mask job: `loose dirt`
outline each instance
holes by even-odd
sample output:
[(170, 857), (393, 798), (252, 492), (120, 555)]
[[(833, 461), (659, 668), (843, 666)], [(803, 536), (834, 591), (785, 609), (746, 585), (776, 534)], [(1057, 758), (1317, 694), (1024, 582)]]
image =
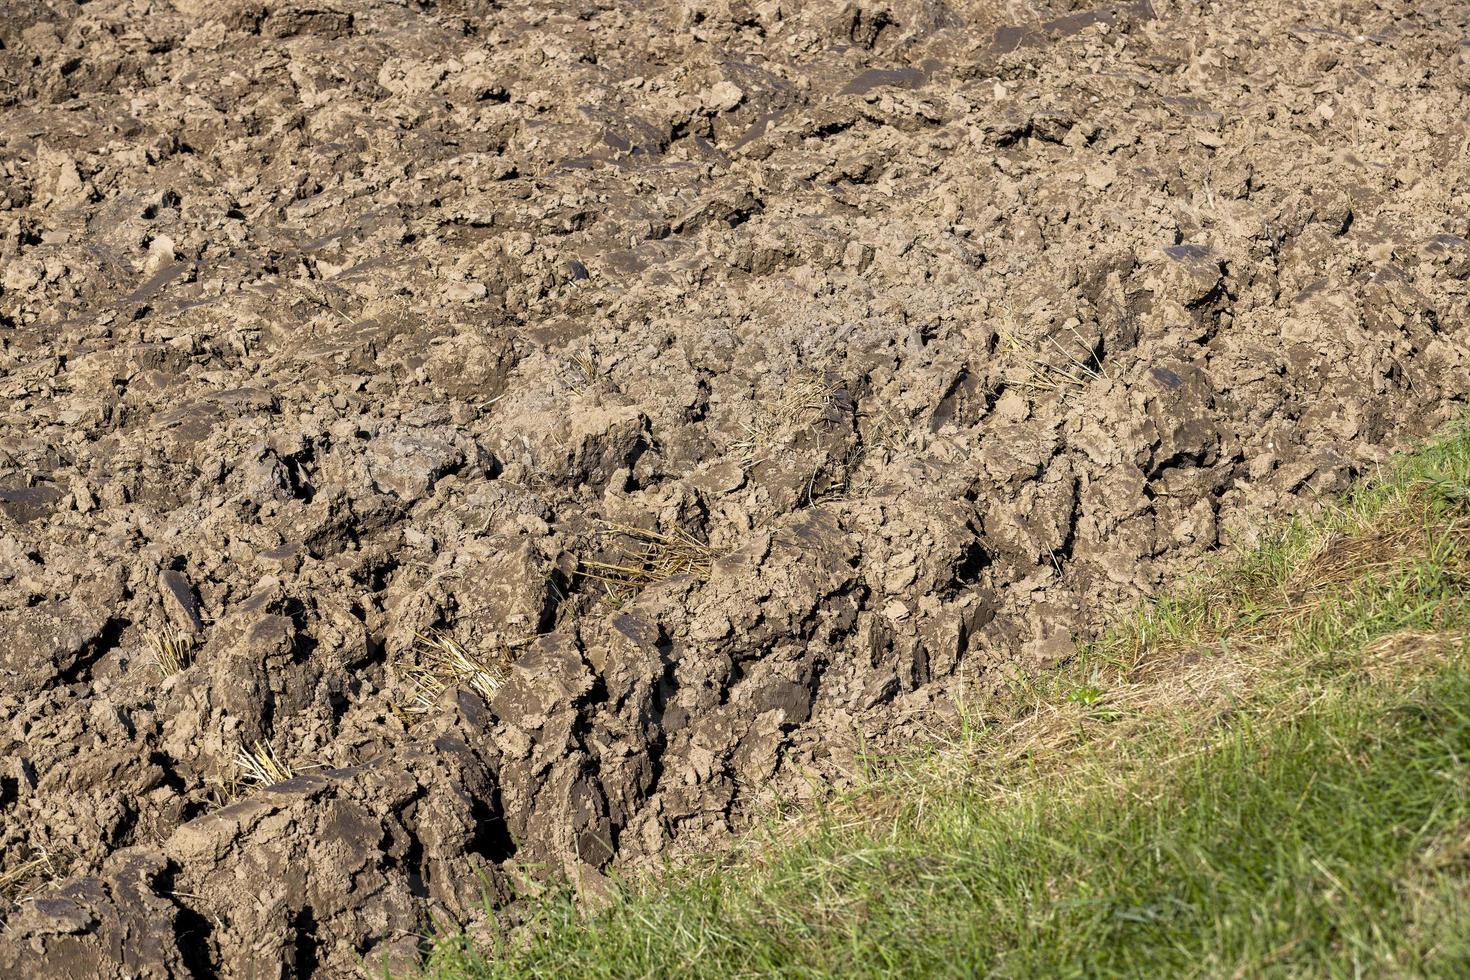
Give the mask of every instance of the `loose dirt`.
[(412, 965), (433, 920), (491, 929), (482, 896), (511, 918), (530, 880), (566, 876), (587, 892), (666, 855), (710, 845), (765, 808), (852, 778), (863, 751), (899, 748), (955, 719), (956, 706), (1066, 658), (1075, 639), (1269, 516), (1308, 506), (1462, 409), (1470, 371), (1470, 8), (1457, 2), (1149, 3), (725, 0), (644, 3), (446, 0), (5, 0), (0, 18), (0, 975), (111, 977), (352, 975), (362, 963)]

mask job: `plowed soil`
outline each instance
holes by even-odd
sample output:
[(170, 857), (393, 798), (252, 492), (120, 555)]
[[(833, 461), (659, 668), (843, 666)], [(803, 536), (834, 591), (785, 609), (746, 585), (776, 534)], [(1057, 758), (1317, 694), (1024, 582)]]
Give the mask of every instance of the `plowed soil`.
[(1470, 10), (1461, 2), (1004, 3), (987, 0), (567, 0), (0, 0), (0, 975), (330, 977), (415, 962), (432, 920), (483, 930), (512, 919), (528, 879), (569, 877), (580, 890), (720, 839), (769, 806), (852, 778), (862, 750), (888, 751), (953, 723), (959, 699), (974, 700), (1067, 658), (1076, 639), (1272, 516), (1309, 506), (1463, 408), (1470, 372)]

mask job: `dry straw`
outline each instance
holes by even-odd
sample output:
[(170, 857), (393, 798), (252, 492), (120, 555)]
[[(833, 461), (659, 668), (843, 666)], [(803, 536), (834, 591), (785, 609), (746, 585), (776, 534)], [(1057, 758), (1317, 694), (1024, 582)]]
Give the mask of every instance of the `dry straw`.
[(242, 747), (238, 750), (234, 761), (238, 774), (238, 782), (249, 785), (270, 786), (287, 781), (297, 775), (297, 769), (280, 758), (271, 746), (257, 741), (250, 749)]
[(639, 527), (611, 522), (602, 522), (598, 534), (619, 538), (621, 542), (614, 556), (608, 561), (585, 559), (580, 562), (582, 576), (601, 582), (615, 590), (639, 589), (665, 581), (677, 575), (688, 575), (701, 580), (709, 576), (716, 553), (711, 547), (681, 529), (666, 534)]
[(17, 902), (43, 887), (48, 882), (60, 877), (65, 869), (56, 862), (52, 853), (42, 848), (36, 856), (15, 865), (7, 871), (0, 872), (0, 901)]
[(511, 659), (506, 650), (490, 658), (471, 651), (458, 641), (436, 630), (426, 634), (416, 634), (420, 652), (416, 662), (402, 662), (396, 665), (397, 674), (408, 682), (407, 692), (399, 703), (400, 711), (410, 715), (423, 715), (434, 709), (444, 691), (452, 687), (465, 687), (475, 691), (488, 701), (507, 680)]
[(169, 631), (159, 634), (154, 634), (147, 637), (151, 653), (151, 660), (160, 677), (165, 679), (185, 669), (192, 661), (192, 640), (187, 636)]
[[(1013, 351), (1025, 362), (1020, 375), (1007, 375), (1005, 380), (1010, 385), (1042, 391), (1058, 391), (1070, 386), (1083, 389), (1092, 381), (1100, 379), (1109, 380), (1109, 376), (1097, 359), (1096, 351), (1073, 326), (1066, 326), (1071, 338), (1066, 345), (1052, 336), (1045, 337), (1045, 342), (1065, 359), (1066, 364), (1059, 365), (1041, 356), (1042, 350), (1039, 345), (1023, 337), (1019, 332), (1003, 326), (999, 330), (1002, 349)], [(1082, 356), (1068, 347), (1074, 340)]]
[(821, 422), (839, 387), (815, 376), (798, 377), (784, 387), (782, 397), (774, 403), (763, 403), (757, 418), (744, 426), (742, 437), (731, 445), (742, 466), (750, 467), (769, 459), (780, 449), (786, 433), (799, 431)]

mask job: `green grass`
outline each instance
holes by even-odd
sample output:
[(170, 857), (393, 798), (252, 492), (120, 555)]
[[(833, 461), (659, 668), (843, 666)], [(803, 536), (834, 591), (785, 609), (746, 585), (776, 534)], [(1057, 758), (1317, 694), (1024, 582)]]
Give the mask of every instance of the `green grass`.
[(1055, 674), (1018, 684), (1013, 696), (969, 714), (963, 729), (921, 756), (875, 764), (868, 783), (794, 819), (775, 820), (708, 860), (626, 887), (601, 912), (581, 913), (564, 891), (539, 900), (528, 921), (482, 947), (453, 934), (438, 938), (426, 974), (441, 978), (517, 976), (740, 976), (987, 975), (1025, 977), (1165, 976), (1470, 976), (1470, 490), (1470, 430), (1460, 427), (1314, 518), (1280, 527), (1253, 549), (1139, 611)]

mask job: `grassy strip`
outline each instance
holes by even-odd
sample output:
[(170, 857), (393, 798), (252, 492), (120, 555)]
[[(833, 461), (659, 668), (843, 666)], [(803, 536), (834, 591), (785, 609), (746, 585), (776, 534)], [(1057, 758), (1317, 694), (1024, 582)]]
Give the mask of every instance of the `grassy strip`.
[(1313, 520), (1289, 524), (1213, 575), (1163, 598), (1086, 650), (1065, 670), (1018, 691), (1013, 704), (972, 718), (955, 740), (925, 757), (879, 767), (871, 783), (797, 822), (766, 828), (729, 856), (629, 890), (596, 915), (582, 915), (565, 895), (550, 898), (507, 940), (480, 950), (459, 936), (439, 939), (428, 972), (438, 978), (516, 976), (964, 975), (1039, 976), (1470, 975), (1470, 657), (1470, 431), (1461, 428)]

